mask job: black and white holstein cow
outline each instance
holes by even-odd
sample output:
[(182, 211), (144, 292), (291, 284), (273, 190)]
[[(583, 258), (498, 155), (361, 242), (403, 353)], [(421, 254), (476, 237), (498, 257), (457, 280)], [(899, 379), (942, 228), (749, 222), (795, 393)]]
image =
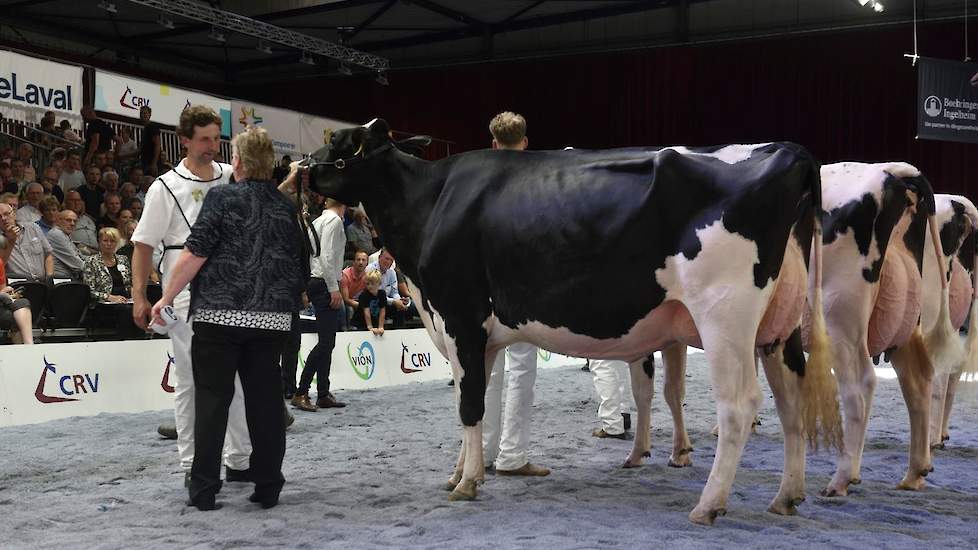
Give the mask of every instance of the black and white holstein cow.
[[(708, 524), (724, 512), (740, 457), (761, 398), (753, 366), (755, 347), (797, 341), (806, 295), (807, 266), (820, 198), (818, 164), (802, 146), (786, 143), (698, 149), (626, 149), (602, 151), (473, 151), (429, 163), (403, 153), (392, 143), (386, 122), (375, 120), (366, 126), (338, 131), (309, 163), (312, 185), (322, 194), (351, 205), (361, 201), (404, 274), (429, 336), (452, 365), (463, 428), (461, 451), (449, 484), (452, 500), (473, 500), (484, 477), (481, 425), (488, 374), (497, 353), (511, 343), (523, 340), (552, 351), (577, 357), (628, 360), (634, 379), (649, 379), (642, 368), (649, 355), (677, 341), (703, 348), (709, 361), (722, 431), (713, 468), (691, 521)], [(786, 382), (777, 396), (788, 438), (803, 448), (799, 402), (822, 403), (837, 407), (834, 381), (829, 373), (826, 341), (822, 356), (806, 365), (800, 349), (777, 368)], [(802, 500), (805, 486), (793, 479), (783, 482), (776, 509)], [(651, 385), (638, 384), (635, 396), (645, 409), (638, 428), (648, 433)], [(631, 297), (624, 302), (607, 299), (608, 265), (618, 265), (615, 295)]]
[[(958, 329), (964, 326), (969, 312), (972, 320), (978, 316), (975, 289), (975, 264), (978, 241), (978, 211), (970, 200), (961, 196), (936, 194), (936, 218), (945, 262), (949, 269), (949, 309), (952, 326)], [(944, 448), (944, 442), (949, 438), (948, 425), (956, 388), (962, 373), (974, 373), (978, 368), (978, 330), (973, 330), (969, 327), (964, 361), (944, 371), (935, 372), (932, 384), (932, 394), (929, 435), (931, 448)], [(940, 284), (936, 264), (927, 257), (924, 264), (924, 287), (921, 320), (924, 327), (933, 326), (939, 314)]]
[[(931, 186), (915, 167), (904, 163), (867, 164), (850, 162), (821, 166), (824, 218), (824, 243), (823, 286), (826, 323), (835, 349), (835, 371), (845, 414), (844, 444), (833, 479), (822, 493), (829, 496), (846, 496), (849, 484), (858, 483), (868, 417), (876, 381), (873, 361), (886, 352), (895, 367), (910, 415), (911, 427), (910, 466), (900, 488), (918, 489), (931, 468), (927, 434), (930, 387), (934, 361), (954, 362), (956, 336), (949, 320), (947, 284), (942, 285), (937, 266), (942, 257), (940, 242), (930, 238), (929, 225), (934, 224), (935, 201)], [(685, 349), (673, 354), (664, 354), (666, 373), (664, 393), (674, 418), (674, 447), (670, 465), (689, 466), (689, 440), (683, 423), (682, 408)], [(928, 265), (936, 293), (922, 327), (920, 320)], [(768, 379), (772, 387), (781, 382)]]

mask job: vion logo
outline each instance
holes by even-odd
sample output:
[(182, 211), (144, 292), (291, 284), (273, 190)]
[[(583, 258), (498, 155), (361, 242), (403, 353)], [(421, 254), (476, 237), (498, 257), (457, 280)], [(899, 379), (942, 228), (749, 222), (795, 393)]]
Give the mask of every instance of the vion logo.
[(119, 102), (122, 107), (130, 109), (137, 110), (144, 106), (150, 106), (150, 100), (147, 98), (137, 96), (132, 92), (131, 88), (127, 86), (127, 87), (123, 94), (120, 98)]
[(168, 360), (166, 364), (165, 368), (161, 382), (161, 387), (164, 392), (171, 393), (175, 392), (174, 386), (170, 385), (169, 379), (171, 370), (171, 366), (175, 363), (174, 357), (167, 351)]
[(9, 78), (0, 77), (0, 99), (9, 99), (37, 106), (41, 106), (66, 111), (72, 111), (72, 88), (69, 84), (63, 89), (49, 88), (29, 82), (21, 88), (17, 73), (10, 73)]
[(359, 378), (363, 380), (369, 380), (375, 372), (376, 362), (376, 358), (374, 350), (372, 346), (369, 342), (365, 341), (357, 348), (353, 348), (351, 342), (347, 346), (347, 354), (352, 368)]
[(97, 393), (99, 385), (99, 374), (95, 374), (93, 379), (90, 374), (81, 374), (63, 375), (58, 380), (54, 394), (60, 393), (62, 395), (49, 395), (45, 393), (48, 373), (57, 376), (56, 365), (47, 361), (46, 355), (43, 359), (45, 365), (35, 392), (36, 399), (42, 403), (53, 403), (73, 401), (78, 401), (77, 397), (63, 397), (67, 396), (79, 396), (83, 393)]
[[(409, 349), (402, 341), (402, 352), (400, 364), (400, 370), (404, 373), (408, 374), (422, 371), (424, 368), (432, 365), (430, 352), (426, 353), (409, 353)], [(414, 368), (407, 366), (412, 365)]]

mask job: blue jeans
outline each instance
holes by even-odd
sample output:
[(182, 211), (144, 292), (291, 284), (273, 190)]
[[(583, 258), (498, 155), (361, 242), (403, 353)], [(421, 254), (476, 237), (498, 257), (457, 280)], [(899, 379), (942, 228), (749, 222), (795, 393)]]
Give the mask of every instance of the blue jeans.
[(307, 357), (300, 379), (296, 394), (308, 394), (313, 376), (317, 376), (317, 386), (318, 398), (324, 398), (329, 392), (329, 377), (331, 366), (331, 357), (335, 343), (338, 320), (337, 311), (330, 306), (330, 294), (324, 280), (320, 278), (310, 278), (307, 284), (307, 294), (316, 311), (316, 320), (318, 336), (318, 341), (316, 345)]

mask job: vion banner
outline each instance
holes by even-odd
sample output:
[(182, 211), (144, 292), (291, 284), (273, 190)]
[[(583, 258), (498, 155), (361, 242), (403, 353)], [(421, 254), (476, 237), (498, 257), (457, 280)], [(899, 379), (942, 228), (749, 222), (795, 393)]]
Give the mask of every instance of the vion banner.
[(7, 51), (0, 51), (0, 100), (6, 117), (33, 120), (40, 119), (37, 115), (49, 110), (62, 113), (76, 115), (80, 114), (82, 99), (82, 68), (39, 59)]
[(918, 66), (918, 100), (917, 113), (918, 127), (917, 138), (924, 139), (978, 143), (978, 87), (972, 86), (969, 79), (978, 72), (978, 64), (930, 58), (920, 58)]
[(231, 131), (231, 101), (222, 98), (171, 86), (167, 84), (148, 81), (110, 72), (96, 71), (95, 98), (94, 106), (96, 110), (138, 119), (140, 108), (145, 105), (152, 109), (152, 121), (163, 125), (176, 126), (183, 110), (191, 105), (201, 104), (209, 106), (222, 118), (222, 135), (229, 136)]

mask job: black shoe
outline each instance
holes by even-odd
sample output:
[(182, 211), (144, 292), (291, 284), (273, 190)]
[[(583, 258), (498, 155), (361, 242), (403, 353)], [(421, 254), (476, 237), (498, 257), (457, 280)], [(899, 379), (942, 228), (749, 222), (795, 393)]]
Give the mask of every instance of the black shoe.
[(226, 466), (226, 478), (225, 478), (227, 482), (251, 482), (250, 469), (246, 470), (237, 470), (230, 467)]
[(455, 386), (455, 382), (453, 378), (452, 380), (449, 381), (447, 385), (450, 386)]
[(631, 418), (630, 413), (621, 413), (622, 417), (623, 417), (624, 429), (626, 431), (630, 430), (631, 426)]
[(169, 424), (163, 424), (158, 427), (158, 434), (162, 436), (164, 439), (168, 439), (173, 440), (177, 439), (177, 433), (175, 425)]
[(213, 511), (222, 508), (222, 504), (216, 502), (214, 495), (209, 497), (199, 497), (196, 501), (191, 499), (186, 502), (187, 506), (193, 506), (197, 508), (201, 511)]
[(262, 497), (256, 492), (250, 495), (248, 500), (251, 502), (260, 504), (263, 509), (268, 509), (273, 507), (278, 504), (278, 496), (268, 497)]

